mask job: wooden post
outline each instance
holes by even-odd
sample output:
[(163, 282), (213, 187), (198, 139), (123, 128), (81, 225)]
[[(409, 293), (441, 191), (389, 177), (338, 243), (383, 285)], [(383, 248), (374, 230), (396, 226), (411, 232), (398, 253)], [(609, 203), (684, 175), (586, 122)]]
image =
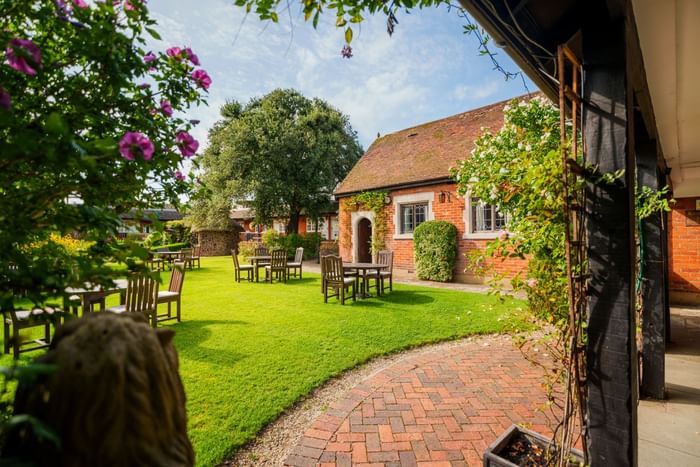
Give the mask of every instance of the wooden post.
[(637, 436), (636, 422), (637, 384), (634, 313), (634, 208), (634, 153), (630, 112), (632, 105), (627, 78), (624, 21), (608, 22), (603, 18), (590, 15), (582, 30), (584, 80), (583, 85), (584, 114), (583, 123), (587, 163), (595, 165), (602, 174), (624, 169), (625, 175), (614, 184), (588, 183), (586, 213), (590, 278), (587, 356), (589, 447), (591, 466), (636, 466)]
[[(642, 396), (658, 399), (664, 399), (665, 377), (665, 296), (663, 244), (662, 213), (655, 213), (641, 221), (640, 229), (642, 281), (642, 349), (642, 370), (641, 392)], [(640, 140), (636, 141), (637, 163), (637, 180), (639, 189), (646, 187), (656, 191), (659, 186), (659, 176), (657, 166), (656, 142), (648, 139)]]

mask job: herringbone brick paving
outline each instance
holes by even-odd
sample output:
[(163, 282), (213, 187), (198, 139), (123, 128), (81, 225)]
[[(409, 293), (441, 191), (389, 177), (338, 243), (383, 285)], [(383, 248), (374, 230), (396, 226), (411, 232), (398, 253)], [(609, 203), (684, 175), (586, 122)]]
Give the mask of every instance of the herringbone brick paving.
[(346, 397), (331, 405), (325, 413), (317, 418), (284, 463), (289, 466), (323, 466), (392, 467), (396, 466), (449, 467), (482, 465), (482, 452), (505, 429), (513, 423), (523, 424), (549, 436), (555, 421), (549, 410), (540, 410), (546, 403), (545, 393), (541, 386), (543, 371), (527, 362), (508, 336), (473, 341), (438, 352), (428, 353), (405, 359), (375, 374), (351, 390)]

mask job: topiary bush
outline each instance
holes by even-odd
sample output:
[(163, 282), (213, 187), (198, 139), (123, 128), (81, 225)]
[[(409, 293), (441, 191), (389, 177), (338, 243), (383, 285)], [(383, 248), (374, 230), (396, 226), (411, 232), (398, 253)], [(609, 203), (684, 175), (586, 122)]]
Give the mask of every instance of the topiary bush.
[(457, 252), (457, 228), (452, 224), (445, 221), (427, 221), (422, 223), (415, 229), (413, 237), (416, 274), (419, 279), (446, 282), (452, 281), (453, 269)]

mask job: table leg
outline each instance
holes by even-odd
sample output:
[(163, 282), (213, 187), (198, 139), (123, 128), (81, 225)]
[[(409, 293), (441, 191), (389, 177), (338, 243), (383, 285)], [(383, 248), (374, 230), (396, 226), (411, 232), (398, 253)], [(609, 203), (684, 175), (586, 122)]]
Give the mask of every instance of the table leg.
[(256, 260), (254, 260), (255, 278), (255, 282), (258, 283), (259, 281), (259, 266), (257, 258)]

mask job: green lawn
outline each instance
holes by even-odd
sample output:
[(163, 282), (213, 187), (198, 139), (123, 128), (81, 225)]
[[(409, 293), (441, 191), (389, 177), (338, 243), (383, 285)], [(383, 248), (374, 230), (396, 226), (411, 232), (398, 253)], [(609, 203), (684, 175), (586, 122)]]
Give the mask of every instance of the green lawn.
[[(474, 334), (502, 332), (523, 328), (523, 302), (511, 300), (503, 304), (490, 296), (423, 287), (395, 285), (393, 292), (381, 298), (373, 298), (342, 306), (333, 299), (327, 305), (323, 303), (318, 275), (306, 274), (303, 280), (292, 280), (287, 284), (235, 283), (231, 257), (203, 258), (201, 269), (186, 272), (183, 299), (183, 322), (168, 324), (176, 331), (175, 344), (179, 353), (181, 373), (188, 399), (189, 433), (195, 448), (198, 465), (213, 465), (253, 438), (255, 434), (297, 400), (333, 376), (373, 357), (417, 345)], [(0, 363), (7, 364), (10, 356), (3, 356)]]

